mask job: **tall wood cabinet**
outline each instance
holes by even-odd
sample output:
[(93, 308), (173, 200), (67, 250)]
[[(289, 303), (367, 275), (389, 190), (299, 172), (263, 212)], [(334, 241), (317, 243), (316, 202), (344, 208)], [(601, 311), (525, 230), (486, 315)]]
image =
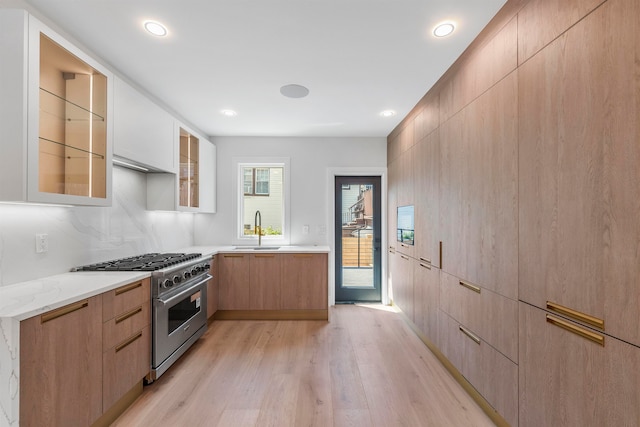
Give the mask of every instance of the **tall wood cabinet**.
[(3, 59), (0, 108), (0, 127), (2, 134), (0, 145), (3, 154), (0, 158), (0, 181), (12, 184), (0, 186), (0, 200), (10, 201), (106, 206), (111, 205), (112, 107), (112, 74), (106, 68), (25, 11), (14, 9), (0, 9), (0, 24), (3, 42), (0, 46), (0, 55)]

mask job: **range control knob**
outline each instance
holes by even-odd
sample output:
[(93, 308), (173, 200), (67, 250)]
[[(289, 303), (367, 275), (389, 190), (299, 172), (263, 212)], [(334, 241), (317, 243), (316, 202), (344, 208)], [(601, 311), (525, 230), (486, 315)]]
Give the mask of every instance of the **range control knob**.
[(210, 268), (210, 264), (204, 264), (203, 269), (204, 270), (209, 270)]
[(183, 274), (184, 279), (187, 279), (191, 277), (192, 273), (189, 271), (185, 271)]
[(162, 287), (164, 288), (168, 288), (174, 285), (173, 281), (170, 279), (165, 279), (162, 283)]
[(193, 276), (195, 276), (199, 271), (198, 267), (193, 267), (191, 270), (190, 274)]
[(173, 278), (173, 283), (176, 284), (180, 283), (182, 281), (182, 277), (178, 275), (175, 275)]

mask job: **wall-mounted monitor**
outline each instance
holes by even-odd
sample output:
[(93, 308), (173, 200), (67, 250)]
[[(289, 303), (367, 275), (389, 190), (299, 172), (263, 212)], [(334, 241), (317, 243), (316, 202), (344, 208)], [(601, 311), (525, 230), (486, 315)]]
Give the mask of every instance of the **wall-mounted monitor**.
[(397, 209), (397, 241), (408, 245), (414, 245), (414, 205), (409, 205), (407, 206), (399, 206)]

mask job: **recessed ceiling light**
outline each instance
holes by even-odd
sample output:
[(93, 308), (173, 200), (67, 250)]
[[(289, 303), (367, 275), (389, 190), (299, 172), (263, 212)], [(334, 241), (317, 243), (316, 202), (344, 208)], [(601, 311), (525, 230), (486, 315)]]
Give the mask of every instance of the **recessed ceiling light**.
[(449, 35), (454, 31), (455, 27), (454, 23), (450, 22), (444, 22), (439, 24), (434, 28), (433, 33), (436, 37), (445, 37)]
[(145, 21), (144, 24), (144, 28), (150, 33), (155, 36), (162, 37), (167, 35), (168, 31), (164, 25), (156, 21)]
[(283, 96), (291, 98), (301, 98), (306, 97), (309, 93), (309, 89), (301, 85), (295, 84), (289, 84), (281, 87), (280, 92)]
[(228, 109), (224, 109), (220, 111), (221, 114), (227, 117), (233, 117), (237, 115), (237, 112), (233, 110)]
[(383, 117), (391, 117), (396, 115), (396, 112), (392, 110), (385, 110), (380, 113), (380, 115)]

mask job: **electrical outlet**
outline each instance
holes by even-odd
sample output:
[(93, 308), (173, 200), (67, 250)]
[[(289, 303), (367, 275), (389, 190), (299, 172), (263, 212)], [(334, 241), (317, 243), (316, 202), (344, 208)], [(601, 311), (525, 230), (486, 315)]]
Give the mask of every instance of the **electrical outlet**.
[(318, 228), (318, 234), (322, 236), (325, 235), (326, 235), (327, 230), (325, 225), (319, 225)]
[(36, 234), (35, 238), (36, 252), (37, 253), (43, 253), (48, 251), (48, 234)]
[(310, 230), (310, 229), (309, 225), (303, 225), (303, 228), (302, 233), (305, 235), (309, 234)]

